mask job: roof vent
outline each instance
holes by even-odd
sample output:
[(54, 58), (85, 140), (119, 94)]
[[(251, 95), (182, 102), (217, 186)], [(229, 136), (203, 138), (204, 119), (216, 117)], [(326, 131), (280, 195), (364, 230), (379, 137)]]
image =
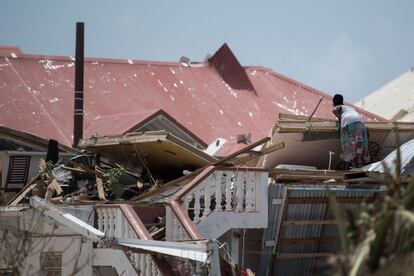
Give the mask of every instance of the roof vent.
[(237, 141), (238, 145), (240, 143), (248, 144), (251, 143), (251, 133), (247, 134), (243, 134), (237, 135)]
[(181, 65), (186, 67), (190, 66), (190, 58), (183, 56), (179, 59), (180, 66)]

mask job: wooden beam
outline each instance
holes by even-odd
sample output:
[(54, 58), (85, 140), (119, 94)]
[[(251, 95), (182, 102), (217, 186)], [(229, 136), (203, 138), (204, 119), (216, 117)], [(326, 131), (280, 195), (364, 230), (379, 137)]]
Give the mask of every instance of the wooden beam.
[(336, 224), (336, 220), (289, 220), (287, 221), (283, 221), (282, 225), (323, 225), (332, 224)]
[(306, 181), (324, 181), (328, 180), (333, 179), (337, 182), (342, 182), (342, 177), (333, 176), (327, 175), (305, 175), (285, 174), (281, 174), (277, 175), (272, 176), (276, 181), (280, 182), (287, 181), (291, 182), (293, 181), (297, 182)]
[(42, 173), (40, 173), (34, 178), (15, 195), (8, 203), (9, 206), (14, 206), (18, 204), (25, 196), (37, 186), (39, 180), (41, 180), (41, 177)]
[(319, 242), (324, 243), (330, 243), (328, 244), (335, 243), (339, 243), (339, 238), (331, 237), (322, 237), (321, 239), (317, 238), (299, 239), (283, 239), (278, 242), (282, 245), (294, 245), (313, 244), (318, 244)]
[(333, 253), (329, 252), (309, 253), (289, 253), (277, 252), (276, 255), (276, 259), (292, 259), (311, 258), (326, 258), (334, 256), (338, 256), (338, 254)]
[(278, 150), (284, 148), (285, 144), (283, 142), (267, 147), (257, 152), (260, 155), (256, 155), (258, 154), (244, 156), (234, 160), (233, 163), (237, 164), (241, 164), (257, 159), (261, 156)]
[[(328, 198), (289, 198), (287, 202), (289, 203), (287, 204), (324, 204), (328, 203)], [(373, 198), (361, 197), (357, 197), (353, 198), (336, 198), (337, 202), (341, 204), (350, 203), (360, 203), (366, 201), (373, 201)]]

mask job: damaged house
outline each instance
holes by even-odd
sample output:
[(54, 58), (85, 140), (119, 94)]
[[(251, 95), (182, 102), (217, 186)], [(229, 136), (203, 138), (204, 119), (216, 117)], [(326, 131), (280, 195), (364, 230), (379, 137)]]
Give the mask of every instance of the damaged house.
[[(26, 175), (17, 191), (6, 191), (6, 204), (0, 207), (0, 230), (3, 240), (0, 245), (0, 271), (4, 274), (74, 275), (253, 275), (308, 275), (332, 272), (328, 259), (340, 252), (336, 221), (329, 207), (328, 194), (334, 193), (342, 212), (358, 213), (360, 202), (379, 200), (387, 189), (383, 175), (374, 165), (364, 171), (346, 171), (339, 158), (340, 148), (336, 123), (331, 112), (331, 96), (262, 67), (242, 67), (226, 43), (210, 58), (200, 63), (183, 58), (177, 63), (92, 59), (85, 59), (85, 97), (84, 137), (74, 150), (70, 147), (73, 140), (73, 58), (27, 55), (14, 48), (0, 48), (0, 97), (2, 162), (11, 158), (11, 150), (33, 157), (35, 152), (42, 152), (34, 163), (41, 169)], [(373, 163), (388, 157), (396, 147), (396, 125), (402, 145), (414, 139), (414, 123), (393, 124), (374, 114), (358, 109), (366, 121)], [(0, 168), (4, 179), (28, 166), (9, 161)], [(406, 161), (407, 175), (411, 174), (412, 158), (407, 154)], [(60, 153), (51, 163), (48, 152)], [(46, 139), (56, 140), (60, 144), (50, 147)]]

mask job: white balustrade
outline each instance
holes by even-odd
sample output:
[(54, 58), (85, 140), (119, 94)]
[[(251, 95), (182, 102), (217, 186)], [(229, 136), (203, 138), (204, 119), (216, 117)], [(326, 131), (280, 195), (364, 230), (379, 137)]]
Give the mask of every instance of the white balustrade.
[[(139, 239), (133, 228), (127, 219), (123, 214), (122, 210), (116, 206), (112, 207), (99, 207), (96, 209), (97, 217), (97, 223), (98, 229), (104, 232), (107, 237), (123, 238), (134, 239)], [(160, 273), (156, 265), (149, 254), (132, 253), (128, 256), (131, 263), (140, 274), (138, 275), (146, 275), (150, 276), (155, 275), (159, 275)]]
[[(215, 170), (190, 190), (181, 198), (181, 205), (188, 213), (188, 218), (192, 218), (193, 223), (200, 227), (202, 222), (214, 213), (221, 218), (234, 215), (240, 223), (244, 223), (242, 218), (246, 213), (251, 218), (260, 212), (263, 208), (264, 201), (267, 205), (267, 172), (254, 170), (247, 170), (243, 168), (226, 170), (221, 169)], [(166, 240), (171, 241), (182, 241), (191, 239), (183, 226), (171, 207), (167, 207)], [(199, 273), (202, 269), (202, 264), (198, 262), (193, 262), (177, 259), (175, 265), (175, 269), (185, 274), (190, 274)], [(256, 223), (257, 219), (252, 219), (250, 223)], [(260, 200), (261, 193), (263, 198)], [(220, 236), (213, 236), (217, 238)]]
[[(190, 218), (193, 213), (193, 222), (197, 224), (204, 220), (213, 212), (219, 212), (223, 211), (230, 212), (256, 212), (256, 190), (255, 186), (262, 183), (256, 183), (261, 179), (259, 175), (264, 172), (258, 171), (250, 171), (241, 169), (239, 170), (217, 170), (207, 177), (198, 185), (185, 196), (182, 198), (182, 205), (189, 213)], [(174, 220), (174, 226), (178, 231), (176, 235), (173, 240), (180, 239), (179, 231), (186, 232), (179, 227), (179, 222)], [(214, 206), (211, 202), (215, 202)]]

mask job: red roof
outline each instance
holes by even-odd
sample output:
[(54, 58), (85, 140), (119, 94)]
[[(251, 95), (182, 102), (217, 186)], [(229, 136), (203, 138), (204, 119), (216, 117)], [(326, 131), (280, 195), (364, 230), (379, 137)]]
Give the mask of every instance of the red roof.
[[(85, 108), (84, 137), (88, 138), (95, 133), (102, 135), (116, 134), (127, 131), (158, 110), (163, 110), (188, 130), (208, 144), (220, 136), (236, 146), (231, 151), (237, 146), (234, 142), (238, 134), (252, 133), (252, 142), (267, 135), (277, 119), (279, 113), (289, 113), (309, 116), (322, 96), (323, 100), (314, 117), (333, 118), (331, 111), (331, 96), (262, 67), (242, 67), (225, 43), (213, 57), (203, 63), (179, 64), (181, 63), (100, 59), (92, 58), (86, 59), (84, 72)], [(14, 47), (0, 48), (0, 125), (30, 133), (47, 138), (53, 138), (66, 145), (72, 145), (74, 88), (74, 58), (30, 55), (23, 54)], [(385, 120), (380, 117), (358, 109), (366, 120)]]

